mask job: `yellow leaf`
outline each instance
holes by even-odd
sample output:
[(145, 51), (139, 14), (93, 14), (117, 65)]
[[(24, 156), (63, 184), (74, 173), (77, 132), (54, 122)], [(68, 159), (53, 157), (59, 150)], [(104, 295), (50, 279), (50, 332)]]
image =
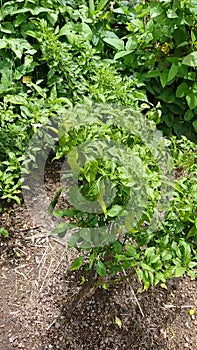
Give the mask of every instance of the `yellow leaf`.
[(169, 53), (170, 49), (168, 45), (168, 43), (165, 43), (161, 45), (161, 51), (166, 55)]
[(195, 314), (195, 310), (194, 309), (190, 309), (189, 312), (190, 316), (191, 316)]
[(22, 82), (26, 84), (28, 84), (32, 82), (32, 77), (30, 76), (23, 76), (22, 78)]
[(121, 330), (122, 327), (122, 321), (117, 317), (115, 317), (115, 322)]
[(83, 285), (84, 284), (86, 280), (84, 276), (82, 276), (81, 279), (80, 285)]

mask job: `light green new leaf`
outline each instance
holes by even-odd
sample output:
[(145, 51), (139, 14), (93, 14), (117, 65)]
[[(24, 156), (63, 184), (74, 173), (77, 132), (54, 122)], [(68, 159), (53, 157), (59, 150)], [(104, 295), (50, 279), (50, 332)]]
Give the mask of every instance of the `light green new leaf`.
[(122, 326), (122, 322), (116, 315), (115, 320), (115, 322), (121, 330)]
[(175, 277), (180, 277), (184, 275), (182, 274), (184, 274), (186, 269), (183, 267), (177, 267), (175, 270)]
[(118, 216), (120, 213), (122, 209), (122, 207), (118, 205), (114, 205), (108, 212), (107, 210), (107, 216), (112, 217)]
[(9, 232), (5, 229), (1, 227), (0, 230), (0, 235), (4, 236), (5, 237), (9, 237)]
[(116, 49), (120, 51), (123, 51), (124, 49), (124, 41), (122, 39), (110, 38), (104, 38), (103, 40), (108, 44), (115, 48)]
[(195, 51), (191, 53), (183, 58), (182, 63), (182, 64), (193, 67), (197, 67), (197, 51)]
[(130, 51), (124, 51), (126, 50), (122, 51), (121, 51), (115, 54), (114, 59), (116, 60), (120, 58), (124, 57), (132, 53), (133, 51), (134, 50)]

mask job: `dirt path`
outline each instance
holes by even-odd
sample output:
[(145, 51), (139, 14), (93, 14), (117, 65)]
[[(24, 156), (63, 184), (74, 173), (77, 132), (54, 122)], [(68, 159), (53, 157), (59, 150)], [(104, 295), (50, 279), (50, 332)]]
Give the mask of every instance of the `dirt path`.
[[(69, 322), (66, 317), (66, 311), (70, 303), (82, 287), (80, 286), (82, 274), (87, 277), (85, 272), (81, 271), (74, 274), (69, 272), (69, 266), (76, 255), (76, 251), (68, 251), (64, 245), (46, 237), (36, 228), (31, 229), (32, 223), (25, 207), (14, 206), (10, 213), (6, 212), (1, 216), (1, 225), (8, 228), (11, 234), (9, 239), (1, 238), (0, 250), (1, 254), (0, 283), (0, 309), (1, 313), (0, 326), (0, 338), (1, 350), (23, 349), (28, 350), (67, 350), (90, 350), (94, 349), (105, 350), (111, 349), (142, 350), (170, 350), (197, 349), (197, 316), (188, 314), (190, 309), (197, 310), (197, 283), (186, 277), (169, 281), (167, 290), (160, 288), (151, 288), (148, 293), (137, 294), (138, 284), (134, 278), (131, 283), (145, 316), (143, 317), (130, 289), (130, 284), (124, 283), (118, 286), (111, 286), (109, 290), (98, 289), (93, 296), (85, 298), (78, 303), (72, 313)], [(121, 327), (116, 324), (116, 317), (121, 320)], [(44, 236), (35, 239), (34, 236)]]

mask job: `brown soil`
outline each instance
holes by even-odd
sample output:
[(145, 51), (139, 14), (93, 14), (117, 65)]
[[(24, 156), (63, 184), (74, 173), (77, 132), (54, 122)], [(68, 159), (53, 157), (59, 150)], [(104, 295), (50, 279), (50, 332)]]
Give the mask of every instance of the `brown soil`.
[[(0, 225), (9, 230), (10, 238), (0, 238), (0, 316), (0, 350), (22, 349), (29, 350), (94, 350), (169, 350), (197, 349), (197, 316), (189, 313), (190, 309), (197, 310), (197, 284), (188, 277), (172, 279), (167, 284), (168, 290), (157, 287), (151, 288), (148, 292), (138, 293), (139, 284), (134, 277), (127, 282), (117, 285), (111, 285), (108, 290), (99, 288), (91, 295), (86, 288), (90, 282), (90, 276), (82, 270), (75, 273), (68, 271), (73, 260), (77, 255), (77, 251), (67, 249), (65, 241), (57, 238), (33, 223), (25, 206), (14, 205), (10, 209), (6, 209), (0, 217)], [(82, 276), (86, 277), (86, 283), (81, 286)]]

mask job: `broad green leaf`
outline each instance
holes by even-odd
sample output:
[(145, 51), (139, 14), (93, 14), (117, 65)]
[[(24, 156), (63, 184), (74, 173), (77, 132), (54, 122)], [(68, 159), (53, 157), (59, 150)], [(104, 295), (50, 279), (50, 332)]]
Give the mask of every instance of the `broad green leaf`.
[(67, 231), (68, 227), (68, 223), (62, 222), (58, 224), (55, 228), (54, 230), (53, 228), (53, 233), (59, 234), (58, 235), (63, 233), (65, 235)]
[(73, 28), (72, 23), (69, 23), (69, 22), (65, 24), (60, 30), (58, 35), (59, 37), (61, 36), (68, 35)]
[(197, 120), (195, 120), (192, 124), (196, 133), (197, 133)]
[(167, 13), (167, 17), (171, 19), (176, 18), (178, 18), (179, 17), (176, 12), (176, 11), (172, 9), (168, 9)]
[(182, 59), (182, 64), (184, 64), (188, 66), (195, 67), (197, 67), (197, 51), (195, 51), (184, 57), (183, 61)]
[(152, 70), (154, 71), (150, 71), (147, 73), (145, 75), (146, 78), (159, 77), (160, 75), (160, 70)]
[(83, 264), (85, 257), (86, 256), (82, 256), (78, 257), (77, 259), (75, 259), (70, 268), (71, 271), (77, 270), (80, 269), (80, 268)]
[(197, 95), (193, 92), (192, 94), (192, 92), (186, 96), (186, 98), (188, 105), (191, 110), (196, 108), (197, 106)]
[(111, 209), (107, 211), (107, 216), (112, 217), (118, 216), (121, 212), (122, 211), (122, 207), (118, 205), (113, 205)]
[(68, 243), (68, 247), (71, 248), (76, 247), (77, 242), (78, 244), (79, 238), (79, 234), (80, 233), (76, 232), (72, 234), (70, 238)]
[(185, 267), (176, 267), (175, 272), (175, 277), (179, 277), (183, 276), (186, 270)]
[(167, 125), (167, 126), (171, 128), (173, 126), (174, 122), (174, 117), (173, 113), (166, 113), (168, 114), (164, 115), (164, 120)]
[(136, 271), (137, 276), (139, 281), (142, 282), (143, 278), (143, 271), (141, 269), (137, 268)]
[(194, 116), (194, 112), (193, 114), (192, 110), (187, 110), (184, 116), (184, 120), (187, 121), (193, 120), (192, 119)]
[(171, 67), (168, 74), (167, 82), (169, 82), (175, 78), (178, 72), (178, 66), (173, 63), (171, 66)]
[(150, 4), (150, 16), (151, 18), (155, 18), (162, 14), (163, 10), (162, 6), (158, 3), (156, 2), (154, 2)]
[(105, 267), (104, 263), (99, 260), (96, 266), (96, 271), (99, 275), (99, 276), (103, 277), (106, 276), (106, 265)]
[(176, 96), (177, 98), (181, 98), (187, 95), (189, 87), (188, 86), (186, 82), (182, 82), (184, 83), (181, 83), (178, 87), (176, 91)]
[(0, 40), (0, 49), (6, 48), (7, 46), (7, 41), (3, 38), (1, 39)]
[(79, 233), (80, 233), (80, 237), (82, 238), (87, 242), (91, 243), (92, 241), (91, 229), (90, 231), (88, 228), (83, 228), (85, 229), (81, 229)]
[(20, 94), (16, 95), (9, 95), (5, 96), (4, 101), (7, 102), (18, 105), (23, 105), (27, 103), (27, 102), (26, 98), (22, 95), (18, 95)]
[(130, 37), (127, 42), (125, 46), (125, 49), (128, 51), (136, 49), (138, 44), (137, 44), (136, 40), (132, 37)]
[(124, 49), (124, 41), (122, 39), (110, 38), (104, 38), (103, 40), (108, 44), (112, 46), (114, 48), (120, 51), (123, 51)]
[(82, 34), (85, 39), (90, 40), (92, 39), (93, 34), (91, 29), (87, 23), (81, 22), (83, 23), (78, 24), (73, 26), (73, 29), (77, 31), (77, 32)]
[(124, 51), (126, 50), (118, 52), (117, 52), (114, 57), (115, 61), (116, 60), (120, 58), (124, 57), (132, 53), (134, 51)]

